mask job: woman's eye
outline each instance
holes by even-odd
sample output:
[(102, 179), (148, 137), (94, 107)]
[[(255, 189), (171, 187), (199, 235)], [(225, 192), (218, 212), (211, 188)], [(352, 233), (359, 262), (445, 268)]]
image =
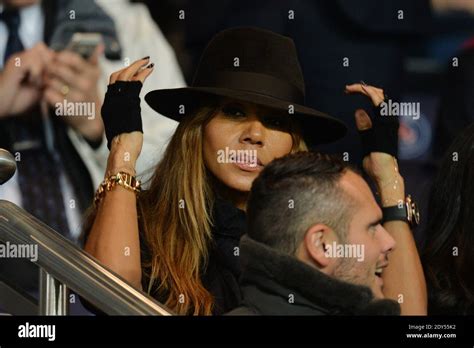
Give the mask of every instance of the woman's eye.
[(265, 118), (265, 124), (270, 127), (282, 128), (286, 128), (290, 126), (289, 125), (287, 121), (282, 117), (269, 117)]
[(270, 117), (272, 118), (267, 118), (266, 120), (269, 125), (278, 126), (280, 126), (282, 123), (280, 119), (276, 117)]
[(244, 112), (240, 109), (236, 107), (226, 106), (228, 107), (223, 107), (222, 110), (225, 114), (234, 117), (241, 117), (245, 116)]

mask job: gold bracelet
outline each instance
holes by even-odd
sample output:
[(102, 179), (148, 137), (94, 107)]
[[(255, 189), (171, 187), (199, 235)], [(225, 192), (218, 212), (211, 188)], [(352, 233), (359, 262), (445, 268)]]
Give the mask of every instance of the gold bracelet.
[(121, 171), (116, 174), (108, 177), (104, 179), (104, 180), (100, 185), (95, 194), (94, 200), (94, 204), (97, 206), (104, 195), (106, 191), (109, 191), (118, 184), (128, 190), (138, 193), (141, 191), (141, 182), (134, 176), (122, 171)]

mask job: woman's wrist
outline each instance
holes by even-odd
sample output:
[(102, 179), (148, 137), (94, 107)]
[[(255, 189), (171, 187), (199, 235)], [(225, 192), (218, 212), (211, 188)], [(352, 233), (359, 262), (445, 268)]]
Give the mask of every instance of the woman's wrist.
[(117, 173), (122, 171), (134, 176), (136, 175), (135, 164), (136, 166), (136, 159), (130, 158), (129, 154), (125, 151), (114, 151), (110, 153), (106, 173), (106, 177)]
[(106, 173), (104, 178), (107, 178), (118, 173), (123, 172), (132, 176), (136, 176), (136, 171), (134, 168), (126, 166), (121, 166), (123, 167), (117, 166), (119, 167), (107, 168)]
[(405, 193), (404, 180), (402, 176), (397, 172), (393, 177), (383, 180), (377, 183), (377, 191), (381, 201), (382, 206), (385, 207), (397, 205), (405, 200)]

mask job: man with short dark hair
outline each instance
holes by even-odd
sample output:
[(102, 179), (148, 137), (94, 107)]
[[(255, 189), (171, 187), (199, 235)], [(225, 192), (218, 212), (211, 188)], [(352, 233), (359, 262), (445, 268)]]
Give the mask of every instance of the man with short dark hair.
[(395, 246), (395, 241), (381, 224), (382, 212), (366, 182), (359, 174), (337, 158), (317, 153), (301, 152), (275, 160), (267, 166), (253, 183), (247, 207), (248, 221), (248, 234), (241, 239), (240, 256), (243, 268), (241, 283), (243, 298), (242, 306), (229, 313), (235, 315), (319, 315), (400, 314), (400, 305), (394, 300), (384, 299), (382, 273), (388, 262), (388, 255)]

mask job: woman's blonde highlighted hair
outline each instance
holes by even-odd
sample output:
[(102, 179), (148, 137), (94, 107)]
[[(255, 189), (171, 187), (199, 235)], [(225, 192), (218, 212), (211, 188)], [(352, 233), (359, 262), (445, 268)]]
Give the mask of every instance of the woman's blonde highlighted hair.
[[(203, 154), (203, 129), (218, 110), (214, 105), (198, 108), (194, 116), (185, 118), (181, 121), (152, 177), (149, 189), (141, 194), (138, 201), (139, 224), (142, 235), (149, 251), (149, 258), (142, 260), (142, 268), (146, 277), (149, 281), (147, 289), (150, 294), (167, 300), (164, 304), (179, 314), (211, 315), (213, 306), (213, 298), (201, 281), (201, 277), (207, 265), (209, 254), (209, 247), (212, 239), (211, 230), (213, 225), (212, 212), (215, 192), (210, 175), (205, 166)], [(292, 130), (293, 148), (291, 152), (306, 151), (306, 146), (300, 135), (300, 130)], [(158, 289), (156, 293), (152, 293), (152, 289)]]

